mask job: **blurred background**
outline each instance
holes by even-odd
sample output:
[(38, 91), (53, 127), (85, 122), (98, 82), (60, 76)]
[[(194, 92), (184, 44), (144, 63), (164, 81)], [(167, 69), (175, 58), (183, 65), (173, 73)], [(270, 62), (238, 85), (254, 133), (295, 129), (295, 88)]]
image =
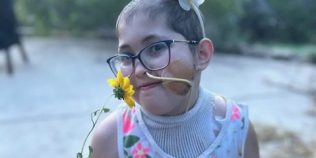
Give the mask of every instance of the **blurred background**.
[[(106, 100), (111, 91), (106, 82), (108, 78), (113, 76), (106, 63), (107, 58), (116, 53), (115, 23), (117, 16), (128, 0), (24, 0), (0, 0), (0, 133), (1, 137), (0, 146), (0, 157), (25, 158), (51, 158), (55, 157), (66, 158), (75, 157), (76, 153), (80, 151), (83, 140), (91, 126), (90, 113), (104, 104), (109, 104), (109, 108), (114, 109), (117, 102), (113, 100)], [(256, 129), (260, 143), (261, 157), (266, 158), (315, 158), (316, 138), (314, 134), (316, 127), (316, 20), (315, 12), (316, 6), (316, 0), (208, 0), (200, 7), (204, 14), (207, 36), (214, 42), (216, 53), (214, 58), (208, 69), (204, 73), (202, 79), (202, 86), (213, 91), (248, 105), (250, 109), (250, 117)]]

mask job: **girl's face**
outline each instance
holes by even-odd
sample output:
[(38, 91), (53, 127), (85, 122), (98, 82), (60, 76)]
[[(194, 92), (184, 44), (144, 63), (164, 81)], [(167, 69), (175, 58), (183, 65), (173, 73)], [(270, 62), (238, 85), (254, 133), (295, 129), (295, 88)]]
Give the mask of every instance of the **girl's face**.
[[(176, 115), (182, 113), (186, 110), (186, 103), (189, 102), (188, 97), (188, 87), (185, 83), (168, 82), (152, 79), (147, 76), (146, 73), (147, 72), (155, 76), (180, 78), (189, 80), (194, 83), (191, 90), (191, 94), (197, 93), (199, 79), (196, 78), (197, 73), (195, 70), (194, 64), (196, 59), (195, 57), (189, 48), (189, 44), (182, 42), (177, 43), (172, 43), (170, 46), (170, 62), (168, 66), (162, 70), (150, 71), (143, 66), (138, 59), (136, 59), (133, 72), (130, 77), (131, 81), (135, 89), (135, 100), (148, 111), (157, 115)], [(118, 53), (131, 53), (135, 55), (145, 47), (155, 42), (166, 40), (187, 40), (180, 34), (173, 31), (166, 26), (165, 19), (161, 17), (156, 17), (155, 20), (150, 19), (144, 14), (136, 14), (130, 21), (126, 22), (122, 19), (118, 26)], [(190, 100), (196, 100), (196, 96)]]

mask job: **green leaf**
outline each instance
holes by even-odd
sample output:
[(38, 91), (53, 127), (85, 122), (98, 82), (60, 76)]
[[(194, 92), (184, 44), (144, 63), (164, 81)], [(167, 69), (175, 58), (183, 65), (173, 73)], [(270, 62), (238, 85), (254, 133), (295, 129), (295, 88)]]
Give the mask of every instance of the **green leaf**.
[(104, 108), (102, 109), (104, 113), (106, 113), (110, 111), (110, 109)]
[(88, 158), (92, 158), (93, 150), (92, 146), (89, 146), (89, 153)]
[(97, 110), (93, 112), (93, 116), (96, 116), (98, 114), (99, 110)]
[(124, 146), (125, 148), (129, 148), (133, 146), (134, 144), (138, 142), (139, 138), (139, 137), (132, 135), (127, 135), (129, 136), (124, 136), (123, 141), (124, 139)]
[(146, 154), (146, 158), (151, 158), (151, 156), (147, 155)]
[(83, 158), (82, 153), (77, 153), (77, 158)]
[(127, 156), (128, 156), (128, 153), (125, 149), (124, 151), (124, 155)]

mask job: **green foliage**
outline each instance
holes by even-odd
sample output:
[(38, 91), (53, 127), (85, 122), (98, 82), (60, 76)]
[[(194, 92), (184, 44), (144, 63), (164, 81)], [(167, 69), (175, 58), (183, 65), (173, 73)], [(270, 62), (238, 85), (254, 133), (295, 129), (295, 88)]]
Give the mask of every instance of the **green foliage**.
[(238, 22), (243, 14), (243, 10), (242, 5), (244, 0), (207, 0), (201, 7), (203, 14), (204, 12), (206, 29), (208, 37), (212, 39), (215, 44), (217, 48), (233, 49), (239, 42), (244, 41), (243, 37), (240, 33)]
[[(212, 39), (217, 47), (224, 48), (235, 48), (239, 44), (246, 41), (263, 42), (271, 41), (276, 42), (316, 42), (316, 19), (313, 15), (316, 9), (316, 0), (206, 0), (201, 9), (204, 15), (207, 36)], [(35, 29), (37, 33), (43, 34), (47, 34), (53, 31), (66, 32), (80, 34), (101, 29), (114, 30), (117, 16), (124, 6), (129, 0), (33, 0), (16, 0), (16, 7), (19, 18), (23, 24), (31, 26)]]
[(241, 21), (241, 25), (240, 26), (245, 34), (249, 36), (251, 40), (262, 41), (268, 41), (275, 40), (273, 41), (292, 42), (300, 42), (298, 43), (307, 42), (312, 42), (316, 35), (316, 19), (313, 15), (316, 9), (316, 0), (252, 0), (244, 3), (244, 7), (245, 13)]
[(83, 157), (82, 153), (77, 153), (77, 158), (83, 158)]
[(32, 25), (39, 32), (44, 34), (49, 32), (53, 30), (59, 30), (71, 32), (86, 31), (94, 31), (102, 27), (114, 27), (115, 25), (116, 18), (122, 8), (127, 2), (126, 0), (62, 0), (64, 1), (56, 0), (16, 0), (16, 7), (18, 11), (18, 17), (27, 25)]
[(308, 54), (308, 58), (309, 60), (310, 61), (315, 64), (316, 64), (316, 50), (312, 51)]

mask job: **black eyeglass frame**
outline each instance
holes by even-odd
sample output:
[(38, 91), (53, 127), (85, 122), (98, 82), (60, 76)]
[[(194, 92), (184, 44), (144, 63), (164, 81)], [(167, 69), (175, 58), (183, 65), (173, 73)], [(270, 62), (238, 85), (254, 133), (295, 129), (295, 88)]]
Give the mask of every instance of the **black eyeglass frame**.
[[(132, 58), (132, 65), (134, 70), (135, 64), (135, 59), (138, 59), (140, 62), (147, 70), (154, 71), (160, 70), (166, 68), (170, 63), (171, 54), (170, 47), (172, 43), (179, 42), (184, 42), (192, 45), (196, 45), (200, 42), (193, 40), (161, 40), (163, 41), (159, 41), (152, 43), (149, 45), (140, 50), (137, 54), (133, 56), (126, 54), (118, 54), (111, 57), (107, 59), (107, 62), (111, 70), (116, 77), (116, 75), (117, 72), (115, 72), (116, 68), (111, 64), (111, 60), (119, 56), (125, 56), (131, 58)], [(166, 44), (168, 47), (169, 58), (168, 62), (165, 67), (154, 69), (148, 68), (144, 63), (140, 57), (141, 53), (146, 49), (158, 43), (162, 43), (162, 42)], [(132, 74), (131, 72), (130, 76)]]

